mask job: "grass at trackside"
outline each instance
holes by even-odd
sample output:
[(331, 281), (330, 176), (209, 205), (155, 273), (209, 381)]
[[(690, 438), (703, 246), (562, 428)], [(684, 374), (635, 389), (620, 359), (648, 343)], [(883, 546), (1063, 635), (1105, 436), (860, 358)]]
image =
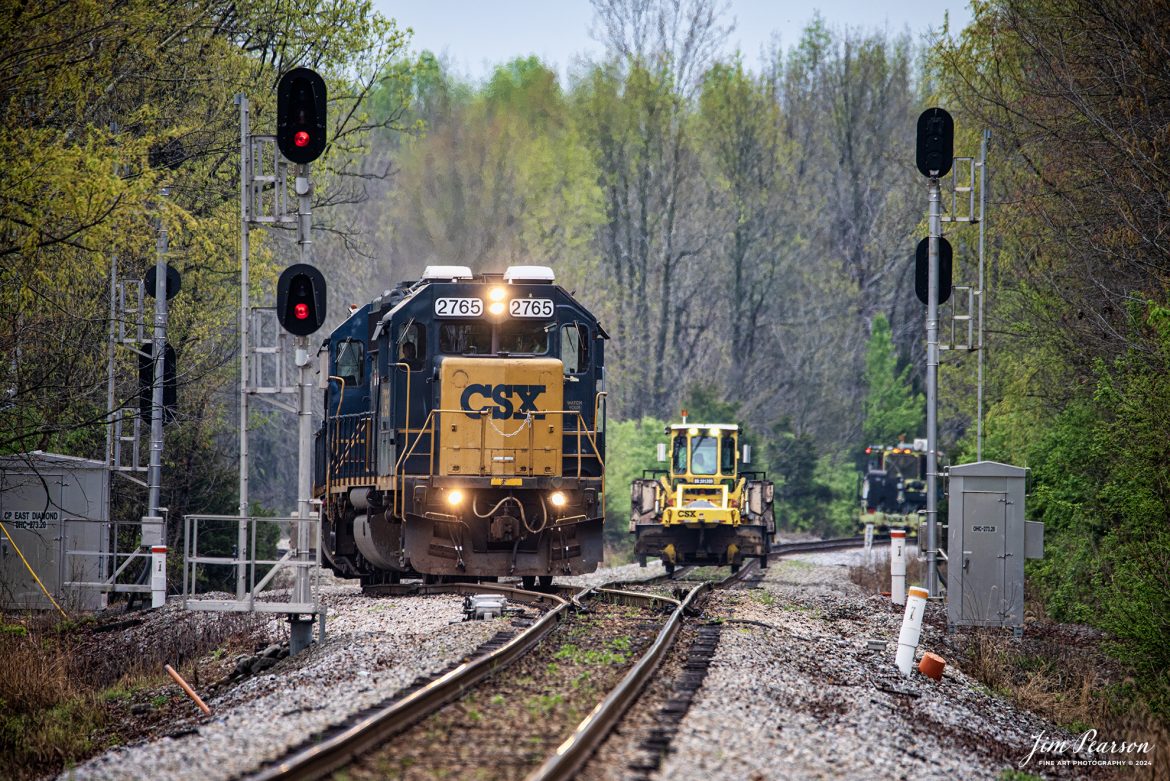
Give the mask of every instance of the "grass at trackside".
[[(173, 692), (162, 666), (169, 662), (190, 678), (197, 675), (197, 660), (222, 657), (225, 645), (239, 638), (244, 625), (229, 619), (207, 631), (166, 639), (146, 650), (131, 642), (120, 648), (118, 632), (100, 633), (94, 618), (61, 621), (47, 615), (0, 615), (0, 778), (22, 781), (56, 773), (133, 737), (132, 703), (155, 714), (183, 696)], [(180, 665), (180, 659), (192, 660)]]

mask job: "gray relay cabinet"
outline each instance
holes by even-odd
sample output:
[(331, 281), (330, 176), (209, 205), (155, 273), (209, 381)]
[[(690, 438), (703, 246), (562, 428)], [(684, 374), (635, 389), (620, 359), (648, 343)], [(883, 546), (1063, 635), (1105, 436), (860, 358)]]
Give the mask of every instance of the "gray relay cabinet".
[[(37, 451), (20, 456), (0, 458), (0, 519), (6, 531), (0, 529), (0, 610), (52, 609), (52, 605), (27, 569), (31, 567), (55, 599), (67, 608), (97, 610), (106, 606), (106, 595), (91, 585), (105, 579), (109, 548), (109, 482), (107, 466), (100, 462)], [(16, 549), (29, 561), (26, 568)]]
[(947, 557), (947, 590), (948, 622), (950, 626), (1012, 627), (1018, 633), (1022, 630), (1024, 614), (1024, 559), (1043, 557), (1043, 524), (1024, 521), (1026, 469), (996, 462), (982, 461), (949, 467), (949, 527)]

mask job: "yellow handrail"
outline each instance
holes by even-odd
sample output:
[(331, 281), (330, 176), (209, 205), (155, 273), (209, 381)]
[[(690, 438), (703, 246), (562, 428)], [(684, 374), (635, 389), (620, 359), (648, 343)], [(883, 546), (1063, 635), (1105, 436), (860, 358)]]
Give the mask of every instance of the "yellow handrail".
[[(403, 432), (409, 444), (400, 454), (395, 464), (396, 497), (394, 509), (398, 517), (403, 517), (405, 509), (405, 476), (402, 469), (408, 458), (413, 455), (424, 433), (430, 433), (428, 456), (430, 464), (430, 475), (434, 473), (436, 415), (451, 414), (460, 414), (480, 417), (481, 421), (485, 413), (481, 410), (449, 409), (429, 409), (427, 417), (419, 428), (414, 430), (416, 435), (413, 441), (409, 440), (410, 428)], [(581, 479), (582, 461), (586, 457), (596, 458), (601, 469), (602, 489), (603, 494), (602, 509), (604, 514), (604, 460), (599, 451), (594, 432), (584, 427), (580, 410), (541, 410), (538, 414), (576, 415), (574, 432), (579, 440), (576, 455), (577, 463), (577, 478)], [(486, 446), (486, 430), (481, 424), (481, 459), (480, 470), (481, 474), (486, 470), (482, 459)], [(583, 434), (592, 449), (592, 454), (584, 453), (580, 443)], [(595, 416), (597, 406), (600, 401), (595, 400)], [(598, 398), (606, 393), (598, 393)]]

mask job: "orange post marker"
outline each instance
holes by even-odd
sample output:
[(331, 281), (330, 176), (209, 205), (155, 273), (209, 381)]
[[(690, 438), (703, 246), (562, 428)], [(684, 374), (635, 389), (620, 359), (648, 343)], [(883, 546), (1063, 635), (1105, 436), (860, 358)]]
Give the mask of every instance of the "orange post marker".
[(204, 713), (210, 715), (211, 710), (191, 687), (187, 683), (176, 670), (168, 664), (163, 667), (170, 676), (196, 704)]
[(923, 674), (935, 680), (940, 680), (946, 665), (945, 659), (933, 653), (927, 652), (923, 656), (919, 664), (919, 671)]

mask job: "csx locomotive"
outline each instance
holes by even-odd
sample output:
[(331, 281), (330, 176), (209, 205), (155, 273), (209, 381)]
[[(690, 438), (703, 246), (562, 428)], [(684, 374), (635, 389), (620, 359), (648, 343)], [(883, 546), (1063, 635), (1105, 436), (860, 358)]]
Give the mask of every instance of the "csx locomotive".
[(321, 346), (324, 422), (316, 437), (314, 493), (322, 501), (322, 546), (329, 566), (342, 577), (361, 577), (363, 585), (397, 581), (404, 574), (421, 574), (431, 579), (519, 576), (527, 583), (594, 571), (602, 557), (605, 396), (603, 378), (605, 332), (592, 314), (556, 283), (551, 268), (515, 265), (502, 274), (474, 274), (465, 266), (430, 266), (418, 281), (404, 283), (354, 312)]
[[(632, 511), (629, 531), (635, 535), (635, 552), (643, 566), (648, 556), (660, 558), (669, 574), (680, 564), (726, 564), (737, 572), (745, 557), (757, 557), (766, 566), (771, 539), (775, 532), (773, 505), (774, 487), (763, 472), (746, 471), (741, 467), (748, 462), (749, 450), (738, 446), (739, 426), (732, 424), (687, 424), (684, 411), (683, 423), (668, 426), (665, 432), (670, 438), (669, 470), (653, 470), (631, 484)], [(659, 445), (659, 461), (666, 460), (666, 445)]]

